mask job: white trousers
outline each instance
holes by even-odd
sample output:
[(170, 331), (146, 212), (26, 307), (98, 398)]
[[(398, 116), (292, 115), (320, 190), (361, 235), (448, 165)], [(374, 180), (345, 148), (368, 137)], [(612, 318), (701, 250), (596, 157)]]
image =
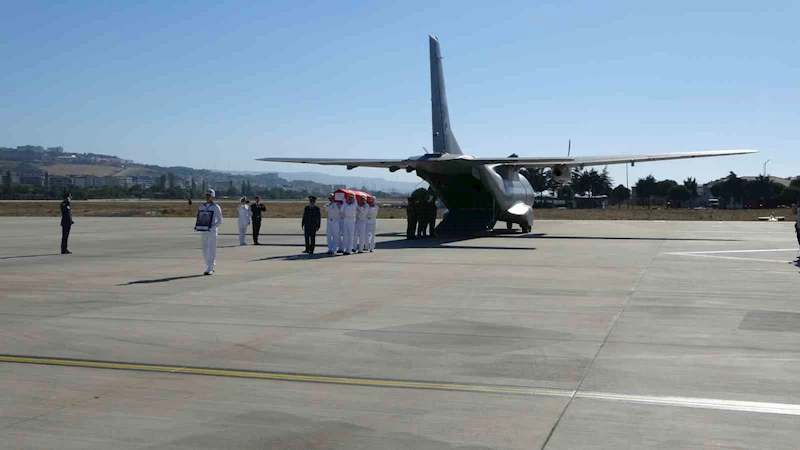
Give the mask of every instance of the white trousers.
[(366, 225), (365, 220), (359, 220), (357, 219), (355, 223), (355, 243), (354, 247), (356, 251), (363, 251), (367, 249), (366, 230)]
[(240, 245), (246, 245), (245, 237), (247, 231), (248, 225), (244, 224), (246, 225), (239, 225), (239, 241)]
[(211, 230), (213, 231), (200, 232), (201, 236), (201, 246), (204, 259), (206, 266), (206, 270), (209, 271), (213, 270), (215, 265), (216, 252), (217, 230)]
[(340, 228), (340, 220), (336, 219), (327, 219), (326, 231), (327, 237), (327, 244), (328, 252), (335, 253), (340, 246), (341, 235)]
[(355, 220), (343, 220), (343, 242), (342, 244), (344, 253), (350, 253), (353, 251), (353, 247), (355, 230)]
[(344, 241), (345, 237), (344, 232), (345, 230), (344, 219), (340, 219), (339, 222), (339, 231), (338, 246), (338, 250), (340, 251), (344, 251)]
[(374, 250), (375, 244), (376, 222), (366, 222), (367, 247), (368, 250)]

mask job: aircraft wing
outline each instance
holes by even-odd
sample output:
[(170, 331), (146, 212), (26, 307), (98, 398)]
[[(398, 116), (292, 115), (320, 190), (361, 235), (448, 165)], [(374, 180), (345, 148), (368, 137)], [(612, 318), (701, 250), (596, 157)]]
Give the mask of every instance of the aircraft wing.
[(328, 158), (291, 158), (275, 157), (259, 158), (258, 161), (287, 163), (310, 164), (338, 166), (345, 166), (349, 168), (361, 167), (388, 168), (393, 171), (403, 168), (415, 169), (428, 164), (448, 164), (452, 163), (473, 165), (498, 164), (521, 167), (551, 167), (556, 165), (575, 166), (592, 166), (681, 159), (750, 154), (759, 152), (757, 150), (717, 150), (690, 152), (638, 155), (599, 156), (585, 157), (519, 157), (479, 158), (462, 155), (429, 155), (407, 159), (350, 159)]
[(269, 157), (267, 158), (259, 158), (258, 161), (289, 163), (326, 165), (337, 166), (358, 167), (393, 168), (415, 167), (419, 161), (415, 160), (367, 159), (350, 159), (328, 158), (275, 158)]
[(689, 152), (637, 155), (594, 156), (569, 158), (531, 158), (519, 157), (497, 158), (473, 158), (471, 162), (485, 164), (501, 164), (525, 167), (550, 167), (554, 165), (583, 166), (591, 166), (634, 163), (641, 162), (671, 160), (721, 156), (740, 155), (758, 153), (758, 150), (742, 149), (740, 150), (716, 150)]

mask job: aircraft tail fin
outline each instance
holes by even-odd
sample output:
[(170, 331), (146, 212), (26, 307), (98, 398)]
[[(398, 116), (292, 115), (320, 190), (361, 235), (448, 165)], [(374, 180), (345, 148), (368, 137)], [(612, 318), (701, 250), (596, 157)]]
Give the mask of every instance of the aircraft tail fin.
[(437, 38), (429, 35), (430, 53), (431, 89), (432, 119), (433, 153), (442, 153), (463, 154), (450, 127), (450, 122), (440, 48), (439, 42)]

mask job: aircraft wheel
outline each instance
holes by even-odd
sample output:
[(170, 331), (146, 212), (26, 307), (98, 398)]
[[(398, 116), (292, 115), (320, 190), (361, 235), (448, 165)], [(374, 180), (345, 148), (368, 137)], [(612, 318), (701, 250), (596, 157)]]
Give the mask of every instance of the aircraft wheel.
[(513, 223), (511, 222), (506, 222), (507, 231), (512, 231), (513, 227)]
[(523, 225), (522, 228), (522, 233), (526, 234), (531, 232), (531, 227), (527, 225)]

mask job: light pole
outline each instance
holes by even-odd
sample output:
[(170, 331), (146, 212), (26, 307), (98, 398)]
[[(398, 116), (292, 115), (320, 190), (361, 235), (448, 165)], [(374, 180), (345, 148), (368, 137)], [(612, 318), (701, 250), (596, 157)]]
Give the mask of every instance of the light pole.
[(767, 164), (770, 160), (771, 159), (769, 159), (765, 161), (763, 165), (763, 175), (766, 176), (767, 174), (766, 168)]

